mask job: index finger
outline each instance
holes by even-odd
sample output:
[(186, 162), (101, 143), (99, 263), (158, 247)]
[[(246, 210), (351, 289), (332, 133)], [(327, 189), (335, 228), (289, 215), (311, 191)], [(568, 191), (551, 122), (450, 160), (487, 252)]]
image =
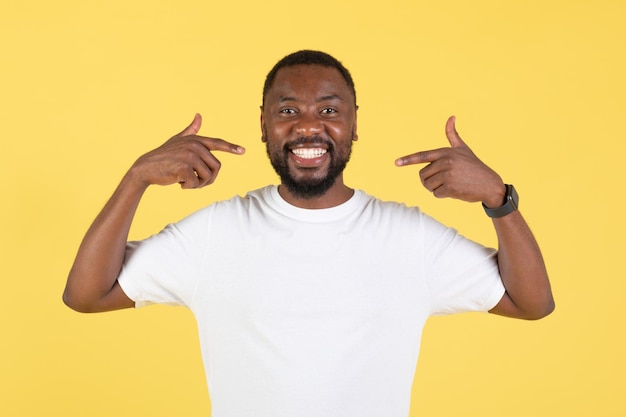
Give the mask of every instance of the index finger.
[(245, 153), (245, 148), (239, 145), (234, 144), (219, 138), (215, 138), (200, 136), (189, 136), (186, 138), (192, 138), (198, 141), (203, 145), (210, 151), (220, 151), (227, 152), (235, 154), (241, 154)]
[(401, 157), (395, 160), (395, 166), (403, 166), (424, 163), (428, 163), (433, 162), (440, 158), (449, 148), (442, 148), (438, 149), (430, 150), (426, 151), (422, 151)]

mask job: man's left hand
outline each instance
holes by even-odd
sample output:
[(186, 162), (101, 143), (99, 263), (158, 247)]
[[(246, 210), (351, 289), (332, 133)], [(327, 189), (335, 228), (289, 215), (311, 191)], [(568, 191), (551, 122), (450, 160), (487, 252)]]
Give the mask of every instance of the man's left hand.
[(446, 122), (446, 136), (450, 144), (448, 147), (418, 152), (398, 158), (394, 163), (399, 166), (427, 163), (425, 167), (420, 170), (420, 179), (425, 188), (432, 192), (435, 197), (442, 198), (448, 197), (470, 202), (483, 202), (487, 207), (494, 208), (503, 205), (506, 188), (500, 176), (480, 160), (460, 137), (455, 128), (455, 116), (451, 116)]

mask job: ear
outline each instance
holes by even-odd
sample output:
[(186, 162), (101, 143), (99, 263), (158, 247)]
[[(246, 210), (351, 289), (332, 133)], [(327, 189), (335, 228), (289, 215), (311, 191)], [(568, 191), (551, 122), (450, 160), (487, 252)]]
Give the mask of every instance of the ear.
[(261, 139), (264, 144), (267, 140), (266, 136), (265, 135), (266, 130), (265, 125), (263, 113), (264, 109), (263, 106), (260, 106), (261, 113), (260, 114), (260, 119), (261, 135)]
[(357, 116), (358, 106), (355, 106), (355, 110), (353, 128), (352, 133), (353, 137), (352, 139), (353, 141), (357, 141), (358, 140), (357, 127)]

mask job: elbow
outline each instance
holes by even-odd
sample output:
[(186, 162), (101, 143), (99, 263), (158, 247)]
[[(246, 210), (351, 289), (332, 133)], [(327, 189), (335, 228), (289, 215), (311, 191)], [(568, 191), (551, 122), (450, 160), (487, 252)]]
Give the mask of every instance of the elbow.
[(554, 298), (550, 296), (550, 300), (547, 307), (545, 315), (542, 318), (547, 316), (553, 313), (556, 307), (555, 304)]
[(531, 321), (543, 319), (553, 313), (555, 309), (555, 304), (554, 299), (551, 297), (539, 307), (535, 308), (532, 312), (530, 312), (523, 318)]
[(77, 312), (84, 313), (91, 313), (96, 312), (91, 303), (88, 302), (81, 298), (74, 295), (66, 288), (62, 296), (62, 300), (65, 305), (71, 309)]
[(81, 275), (77, 275), (73, 269), (69, 275), (62, 296), (62, 300), (65, 305), (76, 312), (83, 313), (90, 313), (97, 312), (96, 308), (97, 304), (97, 293), (89, 283), (91, 280), (87, 279), (88, 277)]
[(63, 303), (71, 309), (81, 313), (96, 313), (135, 307), (134, 301), (127, 297), (115, 281), (111, 289), (103, 290), (90, 285), (82, 285), (80, 281), (76, 281), (68, 280), (68, 282), (62, 296)]
[(555, 309), (555, 303), (551, 292), (549, 291), (544, 294), (532, 296), (520, 301), (512, 298), (509, 293), (505, 293), (500, 303), (493, 309), (489, 312), (507, 317), (531, 321), (538, 320), (546, 317), (552, 313)]

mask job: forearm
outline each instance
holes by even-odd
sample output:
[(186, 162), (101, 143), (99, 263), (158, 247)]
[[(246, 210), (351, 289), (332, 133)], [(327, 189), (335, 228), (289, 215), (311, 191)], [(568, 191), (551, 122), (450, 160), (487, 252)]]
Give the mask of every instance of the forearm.
[(507, 316), (526, 319), (538, 319), (550, 314), (554, 308), (554, 302), (546, 269), (540, 249), (531, 231), (518, 210), (501, 218), (494, 218), (493, 222), (498, 238), (498, 261), (501, 277), (506, 290), (505, 298), (490, 312)]
[(69, 274), (63, 297), (64, 302), (70, 307), (80, 312), (91, 312), (111, 310), (133, 306), (132, 302), (124, 295), (117, 283), (117, 278), (124, 262), (126, 244), (131, 223), (141, 198), (147, 186), (134, 178), (131, 170), (122, 180), (120, 184), (110, 199), (96, 218), (86, 234), (80, 246), (74, 263)]
[(196, 135), (202, 123), (200, 115), (196, 114), (191, 124), (157, 148), (140, 157), (125, 176), (111, 198), (90, 227), (80, 247), (74, 264), (70, 272), (63, 296), (64, 302), (73, 309), (85, 312), (104, 311), (130, 307), (135, 304), (126, 296), (117, 283), (117, 279), (123, 264), (130, 226), (141, 198), (149, 185), (161, 185), (180, 184), (182, 188), (200, 188), (212, 183), (220, 170), (220, 162), (213, 156), (212, 151), (222, 151), (240, 155), (245, 152), (244, 148), (217, 138), (211, 138)]

